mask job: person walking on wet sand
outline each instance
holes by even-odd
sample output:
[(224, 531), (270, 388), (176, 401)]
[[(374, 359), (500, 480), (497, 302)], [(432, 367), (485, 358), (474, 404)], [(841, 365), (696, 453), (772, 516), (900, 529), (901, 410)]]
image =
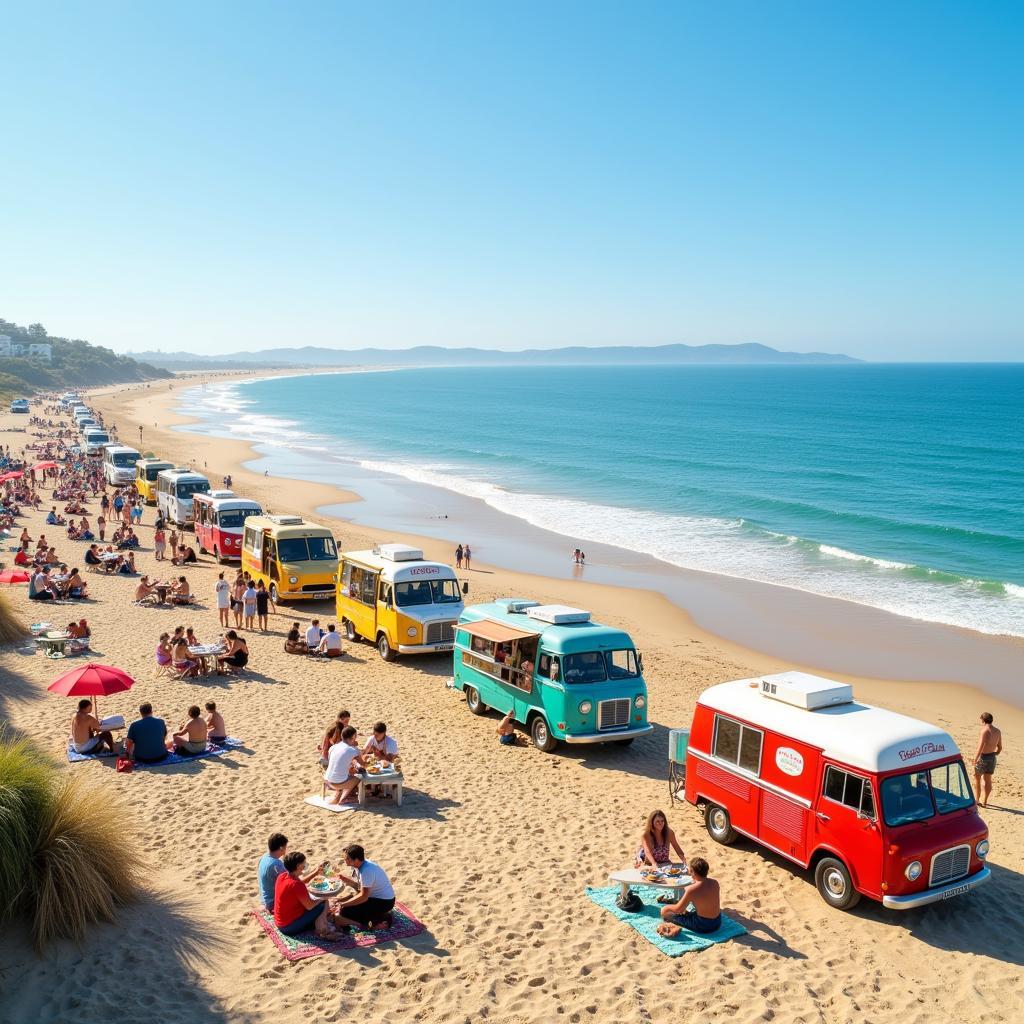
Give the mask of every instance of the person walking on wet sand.
[(463, 551), (463, 547), (460, 543), (455, 550), (456, 569), (462, 569)]
[(976, 798), (981, 807), (987, 807), (992, 785), (992, 777), (996, 767), (997, 757), (1002, 751), (1002, 741), (1001, 730), (994, 726), (991, 712), (983, 712), (980, 717), (981, 726), (977, 753), (974, 760), (975, 788)]
[(463, 544), (463, 558), (464, 568), (468, 570), (471, 568), (471, 561), (472, 553), (469, 544)]

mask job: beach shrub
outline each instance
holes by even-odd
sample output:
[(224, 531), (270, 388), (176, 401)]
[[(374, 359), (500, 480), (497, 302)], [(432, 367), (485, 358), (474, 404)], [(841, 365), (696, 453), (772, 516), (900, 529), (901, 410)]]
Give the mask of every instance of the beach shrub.
[(37, 950), (56, 937), (83, 939), (91, 923), (114, 920), (116, 909), (136, 897), (141, 876), (141, 858), (134, 840), (111, 828), (111, 823), (124, 820), (125, 810), (104, 788), (72, 778), (38, 752), (28, 741), (0, 734), (0, 904), (4, 917), (18, 916), (28, 922)]
[(13, 610), (5, 594), (0, 591), (0, 644), (12, 643), (24, 638), (29, 634), (29, 630), (20, 620)]

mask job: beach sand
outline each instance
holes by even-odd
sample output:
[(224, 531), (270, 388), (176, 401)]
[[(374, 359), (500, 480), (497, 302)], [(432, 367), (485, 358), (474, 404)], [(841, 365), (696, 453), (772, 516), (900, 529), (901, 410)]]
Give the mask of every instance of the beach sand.
[[(970, 756), (980, 710), (992, 710), (1007, 742), (987, 819), (991, 831), (993, 880), (969, 896), (902, 915), (865, 900), (850, 914), (829, 910), (803, 872), (747, 842), (723, 849), (710, 842), (696, 808), (668, 805), (666, 729), (689, 724), (696, 695), (711, 683), (798, 666), (710, 635), (663, 596), (577, 581), (559, 581), (473, 564), (470, 601), (515, 594), (591, 608), (596, 619), (628, 628), (644, 655), (655, 733), (628, 748), (565, 748), (551, 755), (496, 744), (496, 718), (474, 719), (460, 695), (444, 687), (451, 670), (447, 656), (384, 663), (369, 645), (347, 646), (345, 658), (326, 663), (284, 655), (281, 640), (291, 621), (334, 617), (329, 604), (281, 607), (267, 635), (252, 635), (249, 676), (185, 681), (154, 679), (153, 651), (160, 631), (191, 623), (203, 639), (219, 634), (212, 590), (218, 568), (207, 557), (187, 574), (205, 607), (185, 610), (134, 608), (131, 581), (90, 575), (91, 602), (43, 609), (53, 622), (86, 615), (100, 660), (122, 666), (138, 679), (132, 692), (104, 699), (100, 711), (131, 716), (144, 699), (176, 727), (190, 704), (215, 699), (245, 750), (180, 766), (119, 776), (109, 760), (68, 767), (96, 778), (131, 806), (128, 817), (96, 825), (142, 838), (152, 893), (124, 912), (118, 926), (98, 926), (83, 947), (60, 943), (38, 959), (18, 926), (0, 939), (0, 1021), (162, 1020), (166, 1022), (445, 1021), (534, 1022), (712, 1020), (806, 1022), (1020, 1021), (1024, 1016), (1024, 759), (1016, 739), (1024, 733), (1024, 712), (965, 685), (849, 677), (859, 697), (941, 724)], [(412, 939), (295, 963), (285, 961), (247, 913), (256, 904), (254, 868), (269, 833), (280, 830), (314, 861), (339, 858), (343, 845), (358, 840), (387, 869), (402, 900), (425, 922), (428, 931)], [(749, 936), (674, 960), (667, 957), (585, 899), (583, 889), (630, 862), (647, 812), (663, 807), (689, 856), (706, 855), (721, 883), (725, 911), (748, 927)], [(334, 487), (268, 479), (244, 469), (249, 445), (168, 430), (181, 419), (170, 408), (184, 381), (99, 396), (95, 403), (132, 444), (142, 421), (145, 449), (207, 470), (214, 481), (231, 472), (235, 489), (279, 511), (305, 512), (342, 500)], [(352, 813), (332, 815), (301, 802), (320, 787), (315, 748), (326, 726), (343, 706), (363, 733), (383, 718), (402, 749), (407, 786), (401, 809), (384, 800)], [(60, 760), (74, 703), (44, 690), (64, 664), (8, 648), (0, 653), (0, 714)], [(334, 521), (341, 549), (363, 547), (384, 535)], [(139, 568), (152, 571), (152, 509), (146, 509)], [(7, 432), (25, 421), (0, 416), (0, 442), (20, 450), (27, 435)], [(42, 616), (21, 586), (8, 595), (27, 622)], [(73, 564), (85, 549), (56, 531), (58, 552)], [(23, 520), (36, 537), (49, 504)], [(428, 554), (447, 558), (449, 544), (426, 540)]]

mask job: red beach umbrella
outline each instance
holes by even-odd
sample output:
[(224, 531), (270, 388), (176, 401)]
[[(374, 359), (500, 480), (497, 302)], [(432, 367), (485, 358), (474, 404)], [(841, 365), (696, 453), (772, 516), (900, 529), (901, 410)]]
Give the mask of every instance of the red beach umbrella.
[(36, 464), (31, 468), (34, 470), (41, 470), (54, 469), (58, 467), (58, 463), (52, 460), (46, 460)]
[(9, 471), (0, 476), (0, 481), (5, 481), (17, 479), (21, 479), (23, 476), (23, 471), (19, 470), (14, 471)]
[(0, 583), (10, 584), (23, 583), (28, 583), (30, 578), (27, 572), (8, 569), (0, 573)]
[(105, 696), (130, 689), (134, 684), (135, 680), (121, 669), (103, 664), (93, 663), (66, 671), (51, 683), (47, 690), (66, 696)]

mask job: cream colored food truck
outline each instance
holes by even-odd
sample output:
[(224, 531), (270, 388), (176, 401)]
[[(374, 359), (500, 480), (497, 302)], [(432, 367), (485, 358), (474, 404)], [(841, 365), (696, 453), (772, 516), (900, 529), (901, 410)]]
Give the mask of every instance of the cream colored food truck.
[(469, 585), (461, 587), (453, 569), (445, 564), (426, 560), (419, 549), (395, 543), (378, 545), (371, 550), (342, 552), (337, 593), (337, 615), (350, 642), (361, 637), (375, 643), (382, 658), (390, 662), (399, 655), (453, 651), (455, 625), (464, 609), (462, 595)]

